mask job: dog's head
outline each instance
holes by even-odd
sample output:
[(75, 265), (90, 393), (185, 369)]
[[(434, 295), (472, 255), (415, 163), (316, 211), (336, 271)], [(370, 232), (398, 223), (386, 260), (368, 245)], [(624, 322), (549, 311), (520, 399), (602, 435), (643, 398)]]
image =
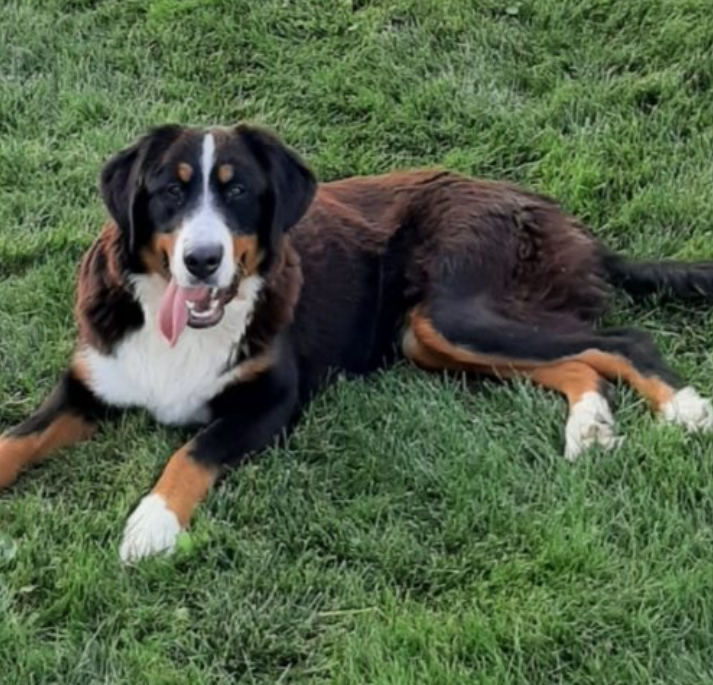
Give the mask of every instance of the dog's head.
[(228, 129), (216, 128), (207, 130), (177, 126), (165, 126), (154, 129), (130, 147), (118, 153), (107, 162), (101, 173), (101, 190), (108, 209), (123, 235), (133, 270), (160, 273), (168, 280), (167, 296), (162, 304), (161, 318), (168, 318), (173, 330), (188, 325), (197, 328), (213, 326), (222, 319), (225, 304), (234, 297), (241, 279), (254, 275), (267, 268), (282, 235), (299, 221), (311, 202), (316, 186), (315, 178), (299, 157), (272, 134), (247, 124)]

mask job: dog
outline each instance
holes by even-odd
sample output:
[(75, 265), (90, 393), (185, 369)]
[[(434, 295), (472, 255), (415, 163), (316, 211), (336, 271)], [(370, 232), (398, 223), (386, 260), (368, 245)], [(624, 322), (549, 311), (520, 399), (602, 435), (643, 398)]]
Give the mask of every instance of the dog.
[(173, 548), (196, 508), (222, 473), (286, 435), (310, 399), (336, 375), (361, 376), (404, 357), (425, 370), (466, 372), (525, 379), (564, 394), (570, 407), (565, 429), (565, 457), (572, 461), (590, 447), (613, 448), (618, 442), (607, 394), (608, 380), (623, 380), (643, 396), (663, 421), (693, 431), (713, 428), (713, 406), (672, 372), (646, 334), (632, 329), (601, 330), (595, 325), (619, 288), (637, 296), (662, 291), (684, 298), (713, 298), (713, 263), (635, 262), (608, 250), (554, 201), (505, 183), (477, 180), (443, 170), (420, 170), (318, 184), (306, 163), (272, 133), (245, 123), (234, 127), (201, 129), (172, 125), (157, 127), (109, 160), (101, 171), (100, 189), (111, 219), (83, 257), (78, 274), (75, 312), (78, 334), (74, 355), (53, 392), (36, 413), (0, 437), (0, 487), (11, 485), (23, 469), (62, 447), (84, 439), (117, 408), (143, 407), (162, 423), (201, 426), (194, 438), (172, 456), (157, 482), (129, 516), (120, 546), (120, 559), (127, 564)]

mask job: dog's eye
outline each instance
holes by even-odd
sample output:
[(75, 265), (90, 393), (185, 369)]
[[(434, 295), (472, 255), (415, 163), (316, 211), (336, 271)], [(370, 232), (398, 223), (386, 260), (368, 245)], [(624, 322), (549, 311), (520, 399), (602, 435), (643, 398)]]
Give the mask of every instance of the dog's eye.
[(237, 183), (233, 183), (226, 188), (226, 195), (229, 200), (237, 199), (245, 193), (245, 189), (242, 185)]
[(167, 198), (174, 202), (179, 203), (183, 201), (184, 197), (184, 190), (181, 184), (177, 183), (173, 183), (165, 188), (164, 193)]

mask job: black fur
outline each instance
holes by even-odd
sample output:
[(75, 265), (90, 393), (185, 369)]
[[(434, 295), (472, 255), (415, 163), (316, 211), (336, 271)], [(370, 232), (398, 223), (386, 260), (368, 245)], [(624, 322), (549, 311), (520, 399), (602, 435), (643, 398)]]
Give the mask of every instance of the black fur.
[(284, 435), (297, 418), (299, 404), (297, 367), (291, 354), (286, 350), (271, 369), (253, 380), (232, 386), (211, 402), (211, 408), (215, 419), (195, 437), (190, 454), (200, 463), (224, 466), (238, 466), (247, 458)]
[(83, 340), (104, 352), (109, 352), (127, 335), (141, 328), (144, 324), (144, 314), (132, 291), (128, 281), (128, 275), (131, 271), (131, 263), (124, 240), (115, 233), (109, 233), (94, 243), (83, 260), (79, 270), (77, 301), (75, 309), (76, 317)]
[(84, 382), (77, 378), (72, 371), (68, 370), (63, 373), (53, 391), (37, 411), (18, 425), (7, 431), (6, 435), (17, 438), (43, 432), (59, 417), (67, 414), (79, 417), (92, 424), (99, 421), (107, 416), (108, 409), (91, 391)]
[(684, 263), (667, 261), (658, 262), (632, 261), (613, 253), (606, 252), (602, 260), (612, 283), (635, 297), (645, 296), (656, 293), (687, 300), (713, 300), (713, 263), (709, 262)]

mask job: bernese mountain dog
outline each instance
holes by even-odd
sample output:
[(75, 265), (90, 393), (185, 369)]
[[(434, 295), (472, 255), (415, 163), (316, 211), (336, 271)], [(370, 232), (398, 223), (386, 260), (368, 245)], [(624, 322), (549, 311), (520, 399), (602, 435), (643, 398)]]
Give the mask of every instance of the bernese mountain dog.
[(83, 258), (78, 275), (75, 313), (79, 338), (71, 361), (51, 395), (36, 413), (0, 437), (0, 487), (9, 486), (25, 468), (60, 448), (87, 438), (114, 408), (143, 407), (162, 423), (201, 426), (191, 440), (171, 457), (157, 482), (128, 518), (119, 553), (125, 563), (172, 549), (196, 507), (222, 473), (286, 434), (309, 399), (335, 375), (360, 376), (403, 357), (426, 370), (482, 373), (504, 378), (523, 378), (564, 394), (570, 406), (565, 431), (565, 457), (572, 461), (593, 444), (607, 449), (619, 444), (606, 391), (607, 380), (623, 380), (644, 397), (662, 420), (694, 431), (713, 428), (713, 407), (665, 364), (648, 335), (633, 329), (600, 329), (596, 324), (617, 286), (637, 296), (662, 290), (684, 298), (713, 298), (713, 263), (631, 262), (604, 247), (552, 200), (513, 186), (435, 170), (403, 172), (319, 184), (298, 155), (268, 131), (244, 124), (233, 127), (201, 129), (172, 125), (156, 128), (109, 160), (101, 174), (101, 192), (111, 218)]

